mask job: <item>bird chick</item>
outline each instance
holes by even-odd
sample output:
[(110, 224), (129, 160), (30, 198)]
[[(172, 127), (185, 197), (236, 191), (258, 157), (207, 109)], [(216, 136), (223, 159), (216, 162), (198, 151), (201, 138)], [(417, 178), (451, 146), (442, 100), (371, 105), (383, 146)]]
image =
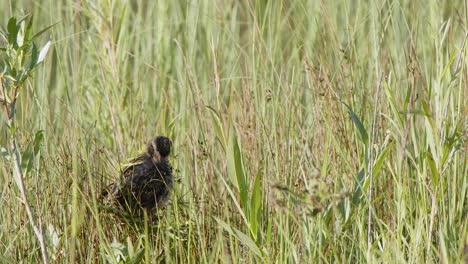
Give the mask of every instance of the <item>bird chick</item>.
[(169, 196), (173, 186), (173, 182), (172, 169), (168, 159), (171, 150), (172, 144), (169, 138), (162, 136), (157, 136), (148, 142), (144, 153), (134, 158), (131, 162), (122, 172), (123, 180), (119, 183), (114, 183), (106, 187), (103, 194), (109, 198), (113, 204), (117, 204), (121, 206), (126, 210), (132, 213), (139, 211), (142, 208), (146, 208), (149, 212), (163, 205)]

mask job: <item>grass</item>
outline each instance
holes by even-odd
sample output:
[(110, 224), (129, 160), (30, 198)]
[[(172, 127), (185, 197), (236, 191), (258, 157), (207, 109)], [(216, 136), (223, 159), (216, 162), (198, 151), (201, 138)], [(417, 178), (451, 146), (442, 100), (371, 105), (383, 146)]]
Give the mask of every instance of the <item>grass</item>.
[[(1, 25), (6, 26), (9, 17), (32, 13), (34, 32), (58, 22), (47, 32), (53, 44), (46, 60), (21, 92), (17, 106), (17, 138), (22, 153), (32, 144), (37, 133), (43, 131), (43, 143), (33, 159), (32, 168), (24, 177), (29, 200), (38, 221), (44, 228), (50, 261), (62, 263), (132, 262), (245, 263), (360, 263), (364, 262), (405, 263), (462, 263), (468, 259), (468, 120), (467, 51), (468, 5), (466, 1), (258, 1), (109, 1), (16, 1), (8, 0), (0, 2)], [(121, 163), (140, 152), (148, 138), (159, 134), (167, 135), (173, 140), (174, 148), (171, 158), (177, 180), (174, 192), (157, 225), (120, 220), (103, 208), (98, 198), (101, 188), (117, 178)], [(37, 262), (42, 260), (41, 251), (12, 177), (12, 165), (8, 158), (8, 131), (3, 124), (0, 128), (0, 144), (5, 157), (0, 160), (0, 263)], [(6, 124), (6, 117), (2, 110), (0, 123)], [(37, 41), (45, 43), (48, 37), (44, 36)]]

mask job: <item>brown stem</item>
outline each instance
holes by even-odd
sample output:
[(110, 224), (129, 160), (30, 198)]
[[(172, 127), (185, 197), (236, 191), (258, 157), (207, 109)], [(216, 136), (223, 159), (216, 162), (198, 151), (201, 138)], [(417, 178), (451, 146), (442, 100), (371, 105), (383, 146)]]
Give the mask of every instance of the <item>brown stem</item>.
[(3, 85), (3, 74), (0, 74), (0, 84), (3, 95), (3, 99), (2, 102), (5, 108), (6, 113), (8, 120), (10, 116), (10, 111), (8, 105), (6, 93), (5, 87)]
[[(40, 244), (42, 254), (44, 263), (48, 263), (48, 257), (44, 233), (42, 226), (38, 226), (35, 221), (31, 207), (27, 199), (26, 191), (24, 183), (22, 171), (21, 170), (19, 153), (17, 148), (16, 141), (16, 135), (12, 133), (10, 141), (10, 147), (13, 155), (12, 156), (15, 176), (14, 178), (19, 189), (21, 196), (21, 200), (25, 207), (30, 223), (33, 228), (35, 234)], [(13, 122), (13, 119), (8, 119), (8, 125), (10, 128)], [(11, 116), (14, 117), (14, 114)]]
[[(21, 195), (21, 202), (24, 204), (28, 218), (35, 234), (40, 244), (42, 254), (44, 263), (49, 264), (46, 244), (45, 237), (40, 218), (38, 218), (39, 224), (37, 226), (32, 209), (28, 201), (27, 196), (26, 189), (24, 183), (24, 179), (20, 163), (20, 155), (17, 147), (16, 138), (16, 131), (12, 131), (14, 132), (10, 132), (10, 147), (12, 155), (12, 159), (14, 172), (14, 179), (19, 190)], [(3, 75), (0, 75), (0, 84), (5, 100), (4, 104), (7, 116), (8, 116), (7, 124), (10, 129), (14, 125), (14, 121), (16, 100), (18, 93), (19, 87), (15, 86), (14, 91), (14, 96), (12, 101), (9, 107), (6, 101), (6, 93), (5, 88), (3, 85)]]

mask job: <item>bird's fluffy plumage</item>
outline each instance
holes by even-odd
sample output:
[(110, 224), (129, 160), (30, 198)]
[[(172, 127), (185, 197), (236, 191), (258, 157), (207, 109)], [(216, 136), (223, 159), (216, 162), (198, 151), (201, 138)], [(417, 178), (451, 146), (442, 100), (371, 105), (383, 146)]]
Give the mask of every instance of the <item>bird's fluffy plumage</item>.
[(158, 136), (148, 142), (145, 152), (132, 160), (131, 164), (122, 171), (123, 179), (120, 183), (115, 183), (108, 186), (103, 193), (112, 201), (120, 205), (124, 208), (132, 212), (136, 211), (140, 208), (145, 208), (149, 211), (161, 206), (168, 198), (173, 187), (172, 169), (170, 164), (168, 158), (172, 144), (168, 137)]

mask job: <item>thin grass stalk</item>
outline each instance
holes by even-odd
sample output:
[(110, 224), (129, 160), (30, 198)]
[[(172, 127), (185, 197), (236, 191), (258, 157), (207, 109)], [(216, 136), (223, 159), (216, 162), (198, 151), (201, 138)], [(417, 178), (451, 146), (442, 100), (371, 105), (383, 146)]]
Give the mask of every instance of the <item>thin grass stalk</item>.
[[(44, 231), (42, 227), (42, 222), (39, 216), (38, 219), (38, 224), (37, 224), (29, 202), (27, 198), (27, 195), (24, 183), (24, 176), (21, 169), (21, 164), (20, 155), (18, 150), (17, 145), (16, 131), (12, 131), (11, 128), (15, 126), (14, 122), (16, 102), (19, 87), (15, 86), (14, 89), (14, 93), (15, 95), (11, 102), (9, 108), (7, 102), (4, 103), (6, 113), (8, 118), (7, 123), (8, 128), (10, 128), (10, 149), (12, 154), (12, 158), (14, 173), (14, 178), (17, 186), (20, 192), (21, 197), (21, 201), (25, 207), (30, 223), (37, 238), (39, 242), (44, 263), (49, 263), (47, 249), (45, 239)], [(0, 75), (0, 87), (5, 95), (5, 88), (3, 85), (3, 75)]]
[(369, 182), (368, 197), (369, 201), (368, 214), (368, 228), (367, 232), (368, 246), (368, 250), (367, 259), (370, 260), (370, 250), (372, 243), (371, 232), (372, 234), (372, 218), (373, 204), (372, 206), (373, 200), (373, 172), (374, 154), (373, 147), (375, 139), (376, 126), (377, 114), (379, 104), (379, 100), (380, 96), (379, 97), (382, 81), (382, 73), (380, 73), (377, 89), (375, 96), (374, 105), (373, 118), (372, 125), (370, 142), (369, 147), (369, 159), (368, 164)]

